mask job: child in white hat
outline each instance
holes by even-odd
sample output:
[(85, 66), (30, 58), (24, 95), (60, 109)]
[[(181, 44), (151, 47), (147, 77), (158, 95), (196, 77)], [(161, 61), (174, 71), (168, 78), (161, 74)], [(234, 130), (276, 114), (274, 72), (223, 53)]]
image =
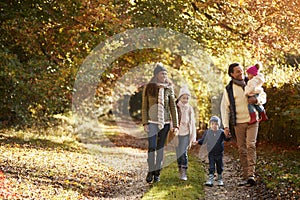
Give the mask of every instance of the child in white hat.
[(196, 141), (196, 129), (194, 113), (193, 107), (189, 104), (189, 101), (191, 97), (191, 94), (187, 86), (183, 86), (180, 90), (177, 101), (177, 106), (179, 123), (178, 140), (178, 145), (176, 148), (176, 153), (179, 172), (179, 178), (182, 180), (187, 180), (187, 176), (186, 173), (188, 166), (188, 159), (187, 152), (189, 147), (191, 147), (192, 143)]

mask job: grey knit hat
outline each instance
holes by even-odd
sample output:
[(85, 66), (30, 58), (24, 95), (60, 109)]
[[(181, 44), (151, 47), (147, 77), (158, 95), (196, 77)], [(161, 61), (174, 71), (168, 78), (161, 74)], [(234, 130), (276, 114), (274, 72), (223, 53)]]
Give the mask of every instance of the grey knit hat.
[(164, 67), (162, 63), (158, 62), (160, 63), (157, 63), (155, 64), (154, 75), (158, 74), (160, 71), (167, 71), (165, 67)]
[(220, 118), (216, 116), (212, 116), (210, 119), (209, 124), (213, 121), (217, 122), (218, 124), (218, 126), (220, 126), (220, 122), (221, 124), (220, 119)]

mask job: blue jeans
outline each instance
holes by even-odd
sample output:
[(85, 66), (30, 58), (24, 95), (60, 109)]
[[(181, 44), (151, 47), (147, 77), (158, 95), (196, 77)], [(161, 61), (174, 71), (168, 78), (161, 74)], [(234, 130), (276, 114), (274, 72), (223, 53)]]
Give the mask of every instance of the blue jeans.
[[(248, 109), (250, 114), (251, 113), (255, 112), (255, 110), (260, 113), (264, 111), (264, 107), (262, 105), (248, 104)], [(258, 95), (259, 94), (257, 94), (253, 96), (255, 96), (257, 99)]]
[(148, 128), (149, 126), (148, 139), (148, 160), (147, 158), (149, 172), (158, 171), (156, 170), (161, 170), (164, 153), (164, 147), (170, 128), (170, 124), (165, 124), (163, 129), (159, 130), (158, 125), (159, 124), (149, 123)]
[(250, 114), (251, 113), (255, 112), (255, 110), (260, 113), (264, 111), (264, 110), (263, 106), (259, 105), (248, 104), (248, 109)]
[(178, 136), (178, 146), (176, 148), (176, 152), (178, 167), (188, 168), (188, 161), (187, 150), (189, 143), (189, 134), (188, 134), (184, 136)]
[(214, 174), (215, 172), (215, 165), (217, 168), (217, 172), (218, 174), (222, 174), (223, 170), (223, 154), (217, 154), (209, 153), (208, 157), (209, 159), (209, 174)]

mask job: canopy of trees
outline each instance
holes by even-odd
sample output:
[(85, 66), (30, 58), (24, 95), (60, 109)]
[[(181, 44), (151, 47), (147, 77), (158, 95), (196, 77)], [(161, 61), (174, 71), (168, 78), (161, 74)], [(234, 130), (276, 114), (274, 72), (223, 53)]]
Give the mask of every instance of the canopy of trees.
[[(267, 82), (266, 86), (270, 88), (280, 88), (284, 83), (292, 86), (292, 90), (296, 91), (295, 95), (299, 95), (300, 15), (300, 1), (275, 0), (229, 0), (202, 0), (195, 1), (179, 0), (175, 1), (169, 0), (148, 1), (140, 0), (95, 0), (91, 1), (85, 0), (12, 0), (0, 3), (0, 69), (0, 94), (3, 99), (0, 104), (1, 112), (0, 119), (2, 123), (23, 124), (41, 123), (51, 125), (50, 120), (54, 114), (66, 113), (71, 110), (73, 87), (78, 71), (85, 59), (97, 45), (107, 40), (114, 35), (122, 33), (127, 30), (145, 27), (166, 28), (185, 35), (200, 45), (206, 53), (212, 57), (214, 73), (221, 77), (224, 84), (228, 81), (226, 74), (228, 64), (234, 61), (240, 62), (246, 67), (258, 60), (262, 61), (266, 68)], [(199, 66), (182, 56), (164, 49), (141, 48), (119, 56), (106, 70), (99, 79), (96, 95), (98, 99), (95, 107), (104, 107), (121, 98), (120, 96), (114, 97), (112, 88), (118, 87), (118, 94), (131, 95), (136, 91), (138, 86), (130, 88), (118, 81), (137, 66), (142, 66), (156, 61), (160, 61), (176, 70), (172, 76), (176, 81), (176, 73), (180, 72), (185, 76), (190, 87), (195, 91), (196, 105), (200, 113), (199, 120), (206, 121), (212, 108), (211, 101), (212, 95), (209, 91), (209, 86), (203, 77), (199, 76)], [(145, 75), (145, 80), (150, 78), (151, 72)], [(108, 66), (100, 66), (101, 69)]]

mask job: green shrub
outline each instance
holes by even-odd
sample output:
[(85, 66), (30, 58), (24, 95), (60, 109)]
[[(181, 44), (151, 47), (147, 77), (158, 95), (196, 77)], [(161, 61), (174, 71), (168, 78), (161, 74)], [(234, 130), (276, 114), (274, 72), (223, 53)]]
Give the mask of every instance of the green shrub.
[(296, 84), (285, 84), (281, 87), (277, 88), (274, 87), (270, 88), (266, 88), (266, 92), (268, 97), (268, 101), (265, 106), (269, 120), (265, 122), (261, 123), (259, 134), (259, 138), (267, 141), (278, 142), (282, 142), (287, 144), (298, 145), (300, 144), (300, 109), (299, 105), (300, 99), (300, 83)]

